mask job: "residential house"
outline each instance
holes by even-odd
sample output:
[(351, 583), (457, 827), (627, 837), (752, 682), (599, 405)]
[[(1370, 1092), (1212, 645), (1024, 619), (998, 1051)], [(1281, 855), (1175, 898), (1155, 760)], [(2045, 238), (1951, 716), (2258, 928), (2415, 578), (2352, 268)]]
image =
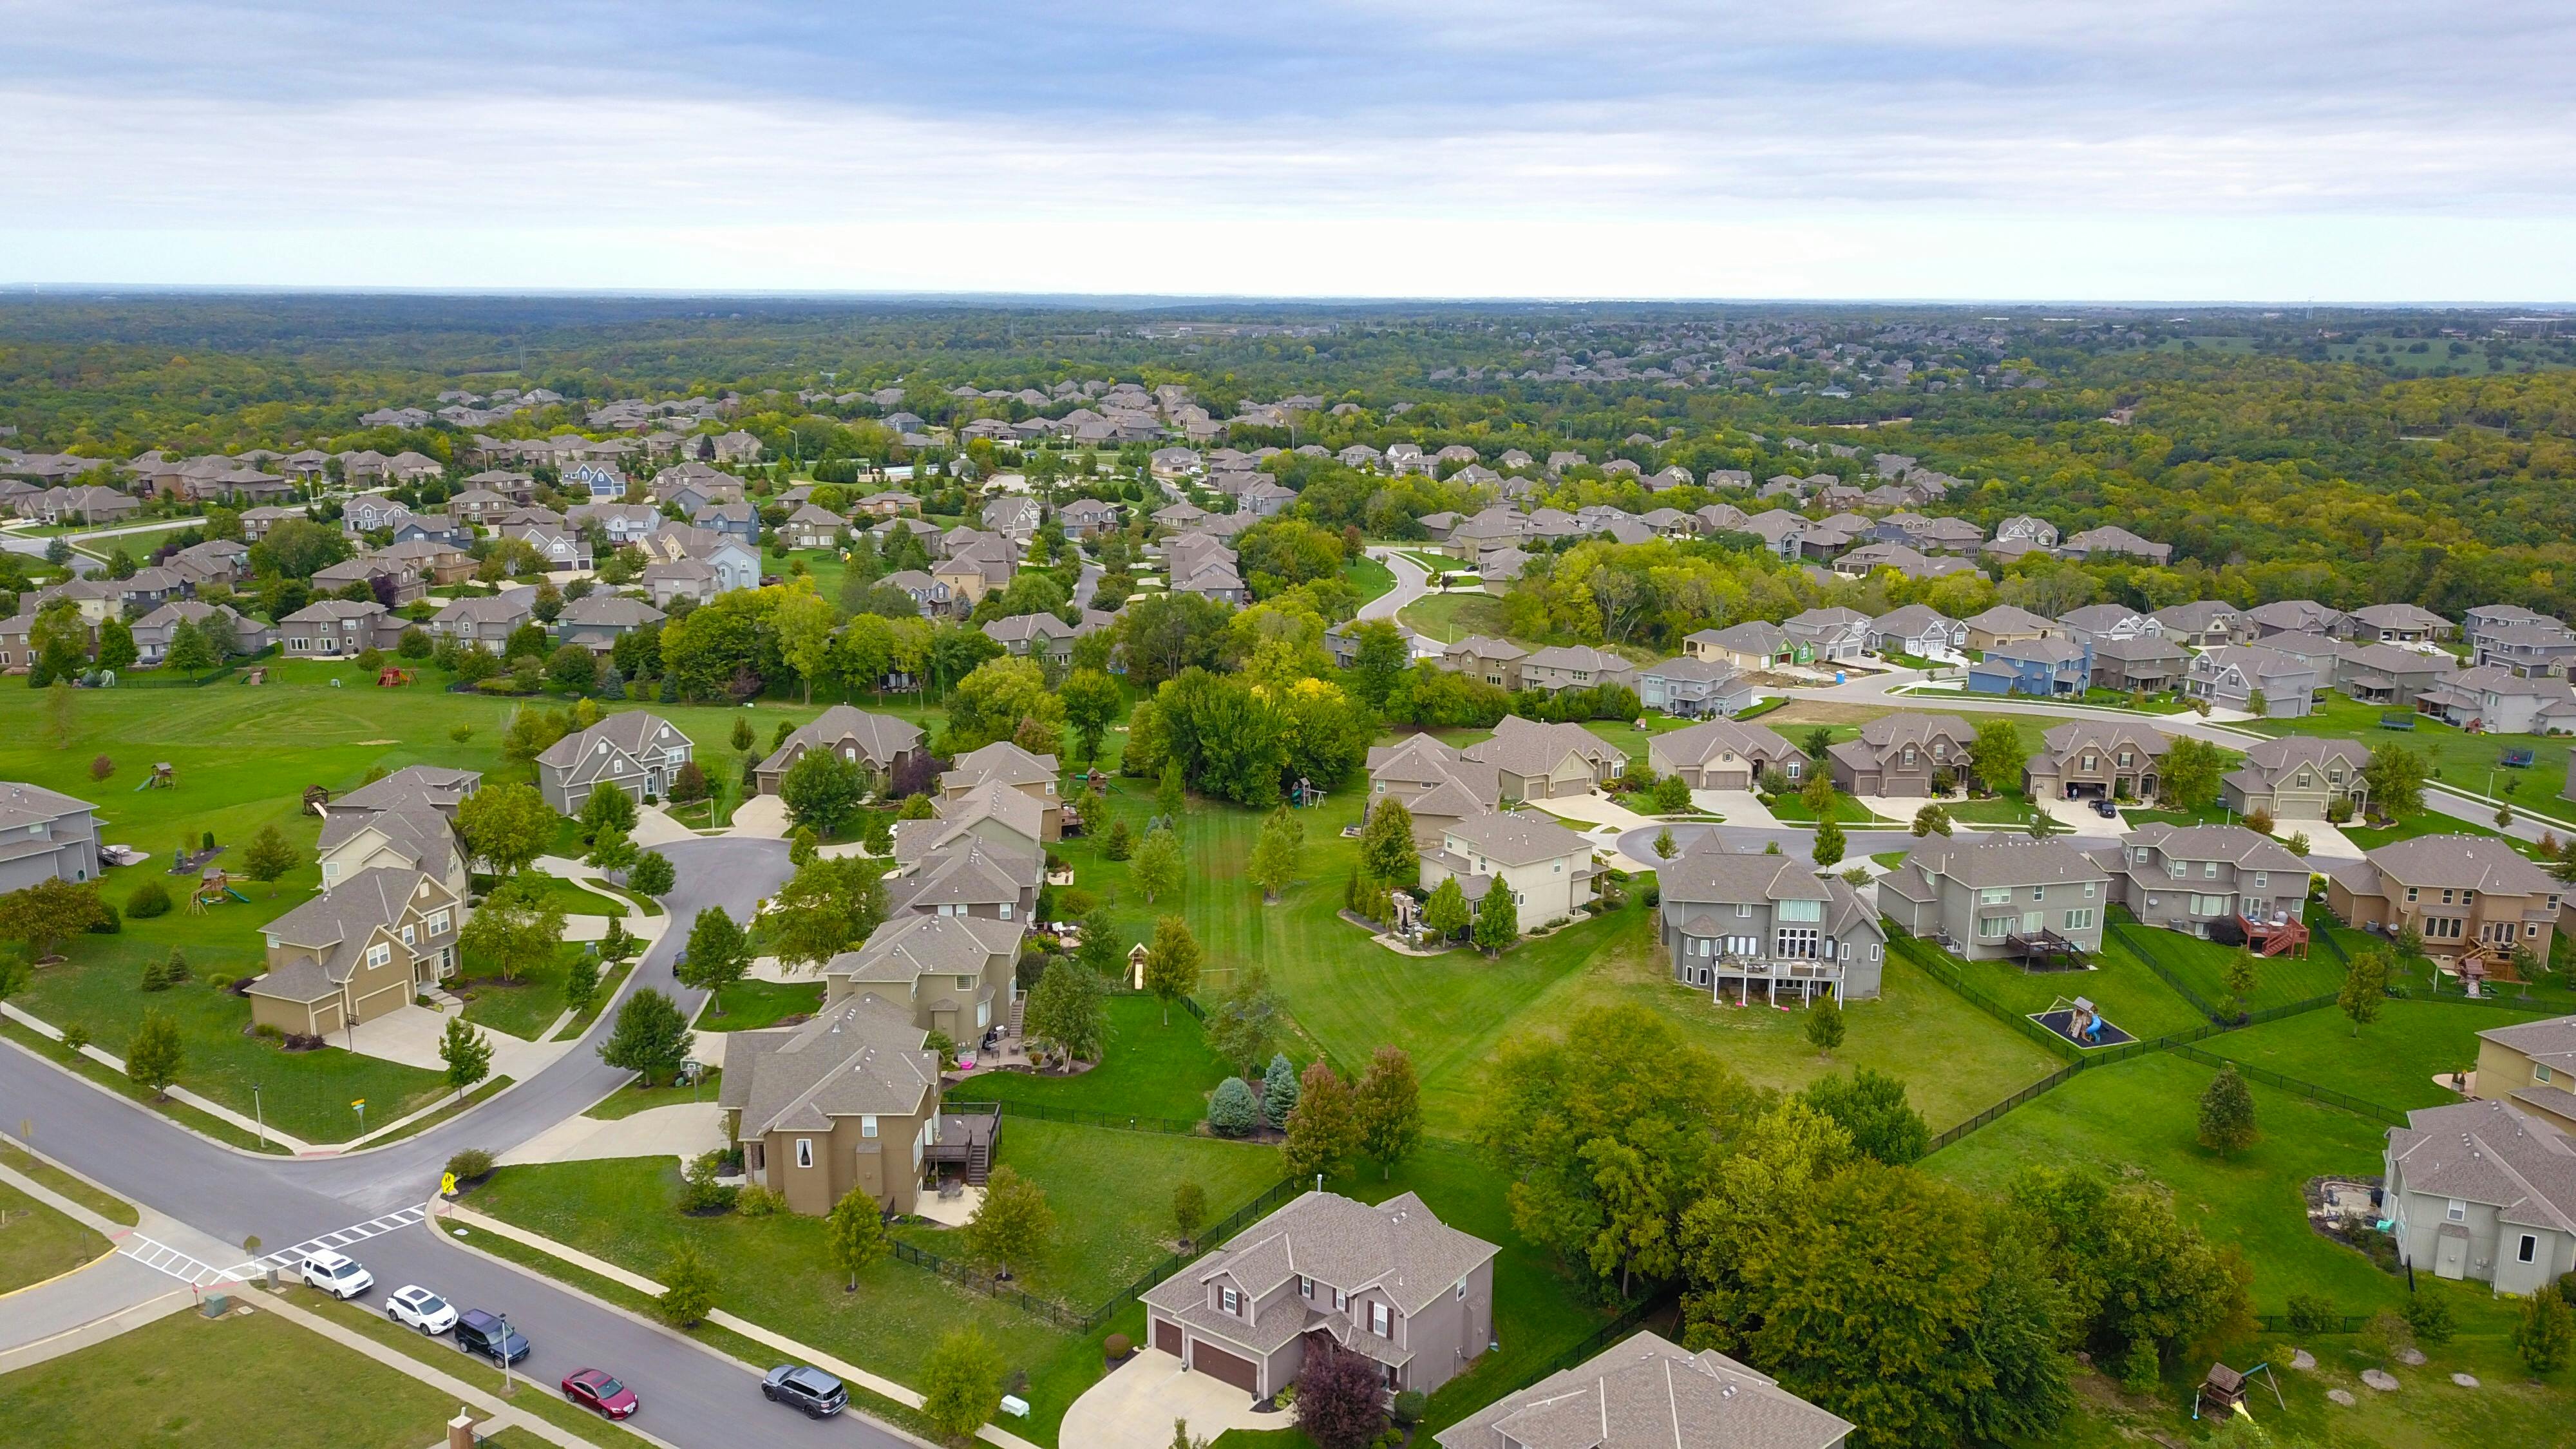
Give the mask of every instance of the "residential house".
[(579, 816), (592, 795), (602, 788), (618, 789), (640, 804), (667, 796), (674, 777), (693, 757), (693, 743), (683, 731), (655, 714), (637, 710), (612, 713), (588, 729), (564, 737), (536, 758), (540, 789), (550, 807), (563, 816)]
[(1461, 753), (1467, 758), (1497, 769), (1502, 800), (1548, 799), (1587, 794), (1625, 771), (1627, 756), (1590, 731), (1571, 723), (1539, 723), (1512, 714), (1499, 722), (1492, 738), (1466, 747)]
[(2004, 646), (2057, 637), (2063, 632), (2055, 621), (2012, 605), (1999, 605), (1965, 620), (1966, 644), (1969, 649), (1982, 651)]
[(2430, 835), (2385, 844), (2329, 875), (2327, 909), (2349, 925), (2393, 935), (2411, 926), (2422, 938), (2424, 950), (2445, 970), (2500, 976), (2514, 947), (2527, 947), (2541, 962), (2549, 960), (2551, 935), (2562, 901), (2562, 885), (2503, 840), (2490, 836)]
[(611, 502), (579, 503), (566, 511), (566, 523), (570, 527), (587, 533), (595, 526), (607, 545), (613, 548), (638, 542), (660, 527), (665, 520), (650, 504)]
[(2202, 649), (2253, 642), (2258, 629), (2243, 613), (2222, 601), (2202, 600), (2175, 605), (2155, 612), (2151, 617), (2166, 640), (2194, 649)]
[(941, 798), (962, 803), (979, 788), (997, 784), (1026, 796), (1040, 811), (1039, 841), (1048, 843), (1062, 838), (1063, 801), (1057, 789), (1062, 769), (1055, 754), (1035, 754), (1009, 741), (1000, 741), (959, 756), (938, 781)]
[(2017, 694), (2048, 697), (2082, 694), (2091, 682), (2091, 650), (2085, 645), (2067, 638), (2039, 638), (1986, 645), (1982, 658), (1969, 664), (1966, 685), (1970, 691), (1989, 694)]
[(1812, 608), (1785, 620), (1781, 628), (1806, 659), (1826, 665), (1862, 660), (1868, 652), (1871, 629), (1871, 617), (1846, 607)]
[(1648, 1331), (1641, 1331), (1582, 1364), (1554, 1374), (1485, 1406), (1433, 1436), (1441, 1449), (1674, 1449), (1679, 1446), (1733, 1449), (1844, 1449), (1854, 1425), (1782, 1389), (1774, 1380), (1713, 1349), (1691, 1353)]
[(2117, 846), (2096, 852), (2113, 880), (2113, 898), (2145, 925), (2235, 944), (2254, 940), (2306, 946), (2307, 932), (2301, 921), (2309, 885), (2309, 867), (2276, 840), (2241, 825), (2179, 826), (2155, 822), (2128, 833)]
[(2576, 1147), (2545, 1115), (2524, 1110), (2518, 1101), (2488, 1099), (2409, 1111), (2407, 1127), (2390, 1129), (2384, 1154), (2381, 1211), (2387, 1215), (2400, 1264), (2441, 1278), (2490, 1282), (2497, 1292), (2527, 1295), (2542, 1290), (2576, 1267)]
[(2161, 628), (2150, 617), (2119, 604), (2096, 604), (2082, 607), (2059, 616), (2060, 633), (2068, 639), (2096, 646), (2109, 641), (2124, 641), (2157, 634)]
[(882, 789), (889, 786), (895, 773), (911, 764), (925, 743), (920, 727), (895, 717), (865, 712), (848, 705), (832, 705), (810, 723), (798, 729), (755, 768), (759, 793), (774, 796), (785, 773), (810, 749), (825, 749), (863, 766)]
[(1498, 886), (1511, 892), (1517, 919), (1524, 929), (1568, 918), (1595, 898), (1595, 874), (1590, 843), (1577, 833), (1536, 812), (1479, 814), (1444, 823), (1439, 847), (1421, 852), (1420, 883), (1425, 890), (1435, 889), (1443, 879), (1455, 879), (1470, 903), (1481, 903), (1488, 891)]
[(429, 586), (444, 586), (459, 583), (471, 578), (479, 564), (465, 548), (445, 539), (421, 537), (400, 540), (370, 554), (370, 559), (396, 571), (399, 576), (411, 578)]
[(2342, 643), (2338, 648), (2333, 684), (2357, 702), (2408, 709), (2419, 696), (2459, 671), (2450, 654), (2385, 643)]
[(1922, 603), (1902, 606), (1869, 622), (1868, 649), (1882, 656), (1904, 655), (1919, 658), (1956, 658), (1967, 645), (1967, 626)]
[(2373, 604), (2353, 611), (2346, 618), (2344, 626), (2348, 636), (2360, 641), (2394, 645), (2420, 646), (2453, 637), (2458, 630), (2448, 619), (2418, 605), (2410, 603)]
[(1520, 688), (1556, 693), (1571, 689), (1591, 689), (1608, 683), (1634, 688), (1636, 667), (1623, 657), (1589, 646), (1547, 646), (1531, 653), (1520, 661)]
[(457, 599), (443, 606), (427, 623), (431, 633), (452, 639), (460, 649), (479, 643), (497, 655), (503, 651), (512, 632), (531, 621), (536, 591), (533, 587), (507, 589), (498, 594)]
[(1497, 1246), (1447, 1226), (1411, 1191), (1372, 1205), (1315, 1190), (1305, 1194), (1145, 1293), (1147, 1347), (1177, 1359), (1185, 1372), (1208, 1375), (1261, 1401), (1296, 1383), (1307, 1354), (1328, 1343), (1375, 1360), (1390, 1394), (1409, 1390), (1429, 1394), (1482, 1356), (1496, 1332), (1492, 1275)]
[(2112, 883), (2106, 869), (2065, 840), (2002, 837), (1919, 848), (1878, 883), (1880, 911), (1910, 935), (1939, 939), (1945, 947), (1971, 960), (2058, 953), (2069, 949), (2088, 954), (2099, 950)]
[(889, 909), (895, 912), (1025, 922), (1034, 918), (1045, 871), (1044, 850), (1037, 838), (1044, 819), (1040, 807), (1010, 788), (987, 784), (957, 798), (934, 801), (935, 816), (929, 820), (898, 821), (894, 830), (899, 869), (886, 879)]
[(789, 1211), (820, 1218), (854, 1191), (865, 1191), (885, 1213), (910, 1214), (919, 1205), (922, 1182), (942, 1145), (989, 1158), (999, 1115), (942, 1114), (940, 1057), (927, 1047), (927, 1034), (891, 1002), (864, 996), (828, 1006), (812, 1020), (784, 1032), (740, 1032), (728, 1055), (718, 1103), (728, 1139), (741, 1150), (744, 1176), (781, 1197)]
[(191, 590), (216, 583), (230, 585), (248, 578), (249, 548), (241, 542), (225, 539), (210, 539), (177, 551), (167, 560), (167, 566), (177, 572)]
[(2508, 1101), (2561, 1132), (2576, 1131), (2576, 1016), (2561, 1016), (2480, 1031), (2474, 1090), (2486, 1101)]
[(2346, 615), (2312, 600), (2281, 600), (2258, 605), (2244, 611), (2244, 619), (2255, 628), (2256, 643), (2284, 633), (2308, 633), (2333, 635), (2341, 629)]
[(1001, 545), (972, 547), (959, 554), (937, 561), (931, 570), (934, 580), (947, 586), (960, 608), (970, 610), (986, 596), (1004, 591), (1010, 586), (1017, 569), (1016, 556)]
[[(636, 545), (649, 564), (693, 560), (705, 565), (712, 574), (716, 592), (758, 587), (760, 573), (759, 554), (740, 537), (701, 528), (666, 522)], [(656, 594), (657, 606), (664, 601)]]
[(515, 500), (491, 489), (477, 486), (467, 488), (451, 496), (446, 503), (451, 517), (461, 524), (497, 526), (500, 517), (518, 505)]
[(325, 599), (316, 601), (280, 620), (278, 630), (284, 653), (291, 657), (346, 658), (373, 648), (390, 648), (398, 644), (403, 623), (378, 603)]
[(1833, 571), (1848, 577), (1863, 578), (1880, 569), (1892, 570), (1908, 580), (1931, 580), (1958, 574), (1975, 572), (1975, 566), (1965, 559), (1946, 556), (1929, 556), (1903, 543), (1880, 542), (1860, 545), (1834, 559)]
[(641, 628), (662, 623), (667, 617), (663, 610), (620, 594), (594, 593), (565, 604), (556, 622), (557, 639), (560, 644), (580, 644), (598, 654), (610, 652), (618, 638)]
[(1403, 804), (1411, 815), (1416, 848), (1426, 851), (1437, 849), (1449, 828), (1462, 820), (1494, 812), (1501, 804), (1500, 776), (1496, 765), (1472, 759), (1429, 734), (1413, 734), (1392, 746), (1371, 746), (1367, 757), (1370, 791), (1367, 809), (1373, 811), (1381, 800)]
[(2288, 653), (2258, 645), (2230, 645), (2207, 650), (2191, 659), (2185, 675), (2185, 689), (2192, 697), (2209, 701), (2214, 705), (2270, 718), (2297, 718), (2309, 715), (2321, 677), (2313, 665)]
[(1743, 622), (1723, 629), (1701, 630), (1684, 637), (1685, 656), (1695, 659), (1724, 662), (1749, 673), (1767, 671), (1796, 660), (1797, 646), (1779, 625), (1760, 620)]
[(2066, 536), (2057, 548), (2065, 556), (2079, 561), (2108, 558), (2128, 558), (2159, 567), (2169, 563), (2173, 552), (2171, 545), (2149, 541), (2124, 528), (2115, 525), (2080, 531)]
[(2180, 646), (2156, 633), (2141, 633), (2130, 638), (2099, 641), (2093, 645), (2091, 683), (2094, 687), (2126, 692), (2162, 693), (2178, 687), (2191, 656)]
[(1776, 770), (1791, 782), (1803, 779), (1808, 757), (1773, 730), (1728, 719), (1712, 719), (1650, 738), (1648, 762), (1658, 775), (1679, 775), (1695, 790), (1743, 792), (1756, 789), (1765, 773)]
[(2531, 623), (2513, 623), (2479, 628), (2471, 637), (2473, 665), (2501, 667), (2527, 677), (2568, 675), (2576, 666), (2576, 633), (2554, 619)]
[(16, 892), (51, 878), (78, 884), (99, 878), (97, 806), (28, 782), (0, 782), (0, 893)]
[(378, 494), (361, 494), (344, 502), (341, 521), (344, 533), (359, 534), (392, 530), (401, 522), (413, 516), (413, 510), (401, 500)]
[(698, 560), (685, 558), (677, 561), (651, 563), (644, 568), (638, 579), (656, 607), (667, 610), (681, 599), (703, 604), (722, 592), (716, 570)]
[(1051, 613), (1037, 612), (993, 620), (982, 626), (982, 632), (1014, 656), (1034, 657), (1069, 667), (1076, 629)]
[(456, 939), (465, 914), (463, 898), (424, 872), (387, 867), (362, 871), (263, 926), (267, 970), (246, 988), (253, 1023), (293, 1035), (323, 1037), (400, 1010), (456, 970)]
[(1754, 705), (1760, 698), (1747, 675), (1726, 661), (1678, 657), (1639, 667), (1637, 671), (1637, 686), (1642, 707), (1685, 718), (1730, 717)]
[(1850, 795), (1898, 798), (1926, 798), (1945, 792), (1935, 789), (1936, 776), (1961, 777), (1969, 773), (1968, 756), (1975, 728), (1957, 716), (1907, 712), (1882, 716), (1865, 724), (1856, 737), (1830, 746), (1825, 760), (1837, 789)]
[[(1337, 668), (1347, 669), (1355, 667), (1359, 655), (1358, 625), (1361, 621), (1346, 621), (1327, 628), (1324, 638), (1325, 645)], [(1408, 659), (1413, 658), (1413, 645), (1418, 636), (1408, 626), (1392, 624), (1398, 635), (1405, 643)]]
[(1471, 635), (1443, 648), (1440, 657), (1441, 667), (1514, 692), (1523, 687), (1523, 665), (1528, 652), (1507, 641), (1480, 635)]
[(2327, 819), (2336, 800), (2346, 801), (2356, 816), (2367, 807), (2368, 785), (2362, 773), (2371, 751), (2357, 741), (2292, 735), (2265, 740), (2246, 749), (2242, 766), (2222, 776), (2222, 800), (2229, 811), (2245, 816), (2261, 810), (2280, 822)]
[(213, 634), (218, 651), (227, 655), (257, 655), (276, 642), (276, 630), (265, 622), (245, 617), (228, 606), (210, 605), (194, 600), (173, 600), (135, 621), (131, 627), (138, 650), (138, 664), (148, 668), (164, 663), (178, 624), (186, 620)]
[[(2158, 765), (2170, 742), (2164, 734), (2148, 726), (2122, 721), (2078, 720), (2055, 726), (2042, 735), (2042, 748), (2024, 761), (2022, 785), (2029, 799), (2153, 799), (2159, 787)], [(2006, 782), (1987, 782), (2000, 789)]]
[(880, 587), (898, 590), (910, 596), (921, 613), (935, 617), (957, 612), (955, 595), (947, 584), (920, 570), (904, 570), (883, 576), (877, 582)]
[(1847, 883), (1789, 855), (1735, 854), (1710, 835), (1660, 868), (1659, 932), (1676, 982), (1749, 1005), (1752, 984), (1764, 985), (1766, 1005), (1793, 997), (1802, 1005), (1818, 994), (1841, 1001), (1876, 998), (1880, 993), (1886, 938), (1875, 913)]
[(2059, 531), (2055, 525), (2044, 519), (2027, 515), (2017, 515), (2005, 519), (1997, 526), (1995, 537), (1997, 541), (2023, 541), (2044, 549), (2053, 549), (2059, 541)]
[(367, 556), (359, 556), (317, 570), (310, 579), (314, 593), (338, 596), (354, 585), (368, 589), (378, 601), (398, 609), (426, 596), (426, 584), (413, 573)]
[(1087, 540), (1118, 529), (1121, 524), (1122, 511), (1120, 505), (1085, 497), (1064, 505), (1057, 513), (1059, 524), (1068, 538), (1079, 541)]
[[(316, 850), (323, 889), (327, 892), (374, 869), (413, 872), (428, 876), (461, 902), (468, 896), (470, 849), (455, 829), (453, 795), (435, 770), (420, 776), (407, 769), (408, 782), (394, 783), (396, 776), (374, 783), (360, 800), (355, 794), (327, 804)], [(465, 772), (473, 782), (460, 793), (469, 796), (481, 777), (470, 772)]]
[(326, 819), (334, 812), (363, 813), (400, 808), (411, 802), (422, 802), (452, 820), (465, 800), (480, 788), (483, 776), (477, 771), (435, 766), (408, 766), (348, 792), (323, 806)]

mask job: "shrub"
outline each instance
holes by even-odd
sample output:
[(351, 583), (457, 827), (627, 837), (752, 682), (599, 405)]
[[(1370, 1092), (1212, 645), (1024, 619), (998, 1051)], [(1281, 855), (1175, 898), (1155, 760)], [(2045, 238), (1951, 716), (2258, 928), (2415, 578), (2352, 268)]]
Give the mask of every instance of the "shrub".
[(1229, 1077), (1215, 1090), (1207, 1113), (1210, 1126), (1219, 1136), (1238, 1137), (1250, 1134), (1258, 1124), (1259, 1113), (1250, 1088), (1239, 1077)]
[(99, 905), (100, 914), (87, 928), (87, 932), (93, 934), (120, 934), (122, 927), (122, 917), (116, 905), (102, 901)]
[(61, 1043), (67, 1053), (77, 1054), (89, 1043), (90, 1035), (86, 1027), (76, 1022), (63, 1027), (61, 1033)]
[(2287, 1320), (2292, 1331), (2303, 1334), (2329, 1333), (2340, 1329), (2340, 1316), (2331, 1302), (2317, 1295), (2293, 1292), (2287, 1299)]
[(1123, 1362), (1133, 1351), (1132, 1341), (1125, 1335), (1112, 1333), (1104, 1342), (1104, 1351), (1107, 1360), (1112, 1363)]
[(1427, 1402), (1425, 1395), (1421, 1391), (1408, 1389), (1395, 1395), (1391, 1407), (1391, 1416), (1397, 1424), (1409, 1426), (1420, 1422)]
[(321, 1035), (314, 1033), (286, 1033), (282, 1040), (282, 1049), (291, 1052), (306, 1052), (320, 1050), (325, 1044)]
[(764, 1186), (751, 1184), (741, 1188), (735, 1202), (736, 1212), (745, 1217), (756, 1218), (774, 1215), (784, 1206), (784, 1196)]
[(147, 992), (167, 991), (175, 984), (169, 976), (166, 962), (156, 959), (145, 967), (141, 979), (141, 989)]
[(2355, 810), (2350, 799), (2340, 797), (2328, 803), (2325, 816), (2329, 823), (2339, 826), (2351, 820)]
[(493, 1173), (495, 1164), (492, 1153), (482, 1149), (462, 1149), (451, 1155), (445, 1165), (445, 1172), (454, 1176), (461, 1187), (476, 1184)]
[(725, 1154), (719, 1150), (711, 1150), (693, 1158), (684, 1171), (680, 1208), (685, 1213), (705, 1215), (727, 1211), (736, 1206), (741, 1188), (718, 1182), (725, 1169)]
[(2455, 1333), (2455, 1323), (2447, 1298), (2437, 1293), (2417, 1293), (2409, 1298), (2404, 1309), (2404, 1317), (2417, 1338), (2427, 1343), (2439, 1344), (2448, 1341)]
[(150, 919), (166, 914), (171, 910), (172, 903), (166, 887), (157, 879), (148, 878), (126, 897), (125, 914), (137, 919)]
[(274, 1042), (282, 1042), (284, 1034), (282, 1029), (270, 1023), (260, 1023), (251, 1028), (254, 1037)]

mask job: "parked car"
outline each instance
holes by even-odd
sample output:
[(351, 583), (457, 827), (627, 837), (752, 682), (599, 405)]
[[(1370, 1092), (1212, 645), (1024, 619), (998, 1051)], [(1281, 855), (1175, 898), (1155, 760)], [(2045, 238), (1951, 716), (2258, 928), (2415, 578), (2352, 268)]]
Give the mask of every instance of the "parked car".
[(640, 1399), (617, 1379), (602, 1370), (583, 1368), (562, 1379), (561, 1388), (567, 1399), (578, 1406), (594, 1410), (613, 1420), (623, 1420), (633, 1415), (640, 1407)]
[(406, 1285), (387, 1297), (384, 1309), (391, 1320), (430, 1335), (444, 1334), (455, 1326), (459, 1314), (453, 1307), (431, 1291), (416, 1285)]
[(375, 1280), (367, 1269), (344, 1255), (327, 1250), (310, 1255), (302, 1264), (301, 1277), (305, 1283), (343, 1300), (351, 1299), (374, 1288)]
[(838, 1414), (847, 1404), (847, 1392), (842, 1382), (832, 1375), (808, 1366), (782, 1365), (771, 1370), (762, 1383), (762, 1393), (769, 1401), (799, 1408), (811, 1418), (818, 1419)]
[(502, 1318), (482, 1310), (468, 1309), (459, 1314), (453, 1330), (455, 1341), (460, 1350), (481, 1355), (496, 1364), (515, 1363), (525, 1358), (530, 1351), (529, 1342), (514, 1328), (507, 1327)]
[(2104, 798), (2096, 798), (2091, 803), (2091, 808), (2096, 814), (2106, 818), (2116, 819), (2118, 815), (2117, 805), (2112, 801)]

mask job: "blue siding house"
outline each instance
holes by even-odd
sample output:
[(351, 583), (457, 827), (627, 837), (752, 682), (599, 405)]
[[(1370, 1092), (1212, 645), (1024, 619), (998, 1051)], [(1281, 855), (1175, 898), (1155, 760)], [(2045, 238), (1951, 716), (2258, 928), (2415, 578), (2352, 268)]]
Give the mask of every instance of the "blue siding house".
[(2046, 638), (1997, 645), (1986, 650), (1982, 660), (1970, 665), (1967, 681), (1969, 691), (1999, 695), (2017, 694), (2044, 697), (2079, 695), (2088, 687), (2091, 670), (2091, 647), (2065, 638)]

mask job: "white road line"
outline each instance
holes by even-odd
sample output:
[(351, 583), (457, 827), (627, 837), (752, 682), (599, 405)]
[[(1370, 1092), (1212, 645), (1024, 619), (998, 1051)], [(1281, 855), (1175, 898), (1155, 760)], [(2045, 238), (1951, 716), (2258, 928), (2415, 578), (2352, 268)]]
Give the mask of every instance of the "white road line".
[(149, 1268), (194, 1286), (200, 1287), (233, 1280), (235, 1275), (214, 1268), (178, 1250), (139, 1234), (129, 1234), (117, 1251)]
[(426, 1218), (423, 1209), (415, 1206), (321, 1235), (280, 1251), (265, 1255), (241, 1266), (248, 1274), (257, 1275), (271, 1269), (285, 1271), (297, 1268), (307, 1259), (322, 1251), (343, 1249), (377, 1236), (419, 1224)]

